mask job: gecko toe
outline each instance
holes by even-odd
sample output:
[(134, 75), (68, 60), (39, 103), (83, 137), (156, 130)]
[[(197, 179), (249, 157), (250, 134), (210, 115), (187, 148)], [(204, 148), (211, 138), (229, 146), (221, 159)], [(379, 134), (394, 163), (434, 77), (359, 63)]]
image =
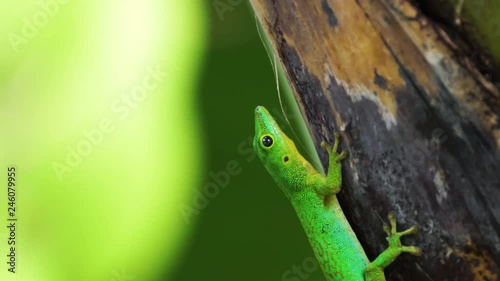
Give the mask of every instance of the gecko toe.
[(329, 144), (324, 141), (322, 141), (320, 145), (329, 153), (331, 152), (331, 148)]

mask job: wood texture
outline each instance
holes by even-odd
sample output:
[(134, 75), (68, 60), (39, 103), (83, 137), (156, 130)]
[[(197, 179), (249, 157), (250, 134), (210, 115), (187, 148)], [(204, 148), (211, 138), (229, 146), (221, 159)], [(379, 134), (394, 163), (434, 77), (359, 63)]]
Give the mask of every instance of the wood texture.
[(319, 145), (322, 140), (332, 141), (333, 132), (341, 131), (343, 148), (351, 155), (344, 163), (344, 184), (339, 199), (348, 218), (371, 260), (386, 247), (382, 225), (390, 211), (394, 212), (402, 228), (417, 224), (422, 228), (420, 234), (404, 241), (422, 247), (424, 253), (423, 257), (402, 256), (386, 272), (387, 280), (495, 280), (499, 279), (500, 251), (500, 95), (498, 89), (479, 72), (471, 58), (458, 55), (455, 49), (459, 48), (447, 33), (414, 7), (409, 1), (395, 0), (317, 0), (311, 1), (251, 0), (252, 5), (270, 40), (281, 62), (320, 155), (323, 165), (327, 167), (327, 154)]

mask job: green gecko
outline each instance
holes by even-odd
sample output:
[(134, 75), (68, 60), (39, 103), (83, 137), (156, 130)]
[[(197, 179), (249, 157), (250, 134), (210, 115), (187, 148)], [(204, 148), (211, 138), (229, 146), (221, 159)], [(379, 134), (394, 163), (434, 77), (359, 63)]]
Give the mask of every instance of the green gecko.
[(363, 248), (345, 217), (336, 197), (341, 187), (341, 165), (340, 161), (346, 157), (346, 152), (338, 153), (339, 135), (335, 133), (335, 142), (333, 148), (324, 142), (320, 145), (329, 152), (329, 168), (326, 176), (319, 172), (298, 152), (293, 141), (286, 136), (281, 130), (274, 119), (264, 107), (258, 106), (255, 110), (255, 135), (253, 146), (265, 167), (290, 200), (301, 222), (318, 261), (328, 281), (386, 281), (383, 270), (397, 258), (401, 253), (405, 252), (416, 255), (420, 255), (422, 250), (413, 246), (403, 246), (400, 241), (401, 236), (415, 233), (418, 227), (414, 226), (405, 231), (396, 232), (396, 221), (393, 215), (389, 215), (390, 226), (383, 226), (388, 235), (389, 247), (370, 263)]

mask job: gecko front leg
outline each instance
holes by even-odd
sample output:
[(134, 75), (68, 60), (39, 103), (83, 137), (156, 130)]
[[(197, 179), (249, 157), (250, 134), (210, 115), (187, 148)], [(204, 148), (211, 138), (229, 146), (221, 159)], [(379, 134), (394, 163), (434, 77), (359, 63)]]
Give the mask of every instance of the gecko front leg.
[(321, 182), (317, 182), (313, 185), (318, 193), (322, 195), (335, 195), (340, 191), (342, 183), (341, 165), (341, 161), (347, 157), (347, 152), (343, 151), (339, 153), (338, 148), (340, 140), (340, 135), (335, 132), (334, 137), (335, 141), (333, 147), (332, 147), (324, 141), (321, 142), (321, 146), (328, 152), (329, 156), (329, 166), (327, 175), (321, 177)]

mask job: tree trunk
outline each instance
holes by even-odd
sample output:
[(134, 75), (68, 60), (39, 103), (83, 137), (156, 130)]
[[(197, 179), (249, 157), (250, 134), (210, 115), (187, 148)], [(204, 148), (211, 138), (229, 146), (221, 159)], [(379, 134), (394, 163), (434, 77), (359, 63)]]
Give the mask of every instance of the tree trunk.
[(421, 258), (403, 254), (386, 272), (387, 280), (496, 280), (499, 276), (500, 252), (500, 97), (498, 88), (489, 79), (497, 74), (494, 67), (485, 67), (484, 60), (477, 59), (464, 50), (475, 48), (475, 52), (485, 54), (493, 64), (497, 63), (491, 54), (471, 44), (473, 38), (461, 39), (460, 23), (444, 29), (406, 0), (314, 0), (310, 1), (280, 0), (250, 0), (281, 62), (325, 168), (327, 164), (327, 153), (319, 145), (323, 139), (332, 143), (335, 130), (342, 135), (342, 148), (351, 155), (343, 163), (344, 184), (339, 199), (346, 215), (371, 260), (387, 246), (381, 222), (391, 211), (395, 213), (401, 229), (417, 224), (422, 228), (419, 235), (406, 238), (405, 243), (419, 245), (425, 254)]

